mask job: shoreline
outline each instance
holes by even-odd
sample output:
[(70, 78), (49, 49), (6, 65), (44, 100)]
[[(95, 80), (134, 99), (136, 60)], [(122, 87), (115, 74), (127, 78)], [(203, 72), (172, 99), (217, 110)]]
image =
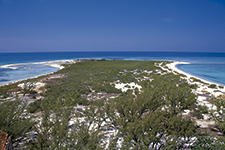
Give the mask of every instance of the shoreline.
[(22, 80), (13, 81), (8, 83), (0, 84), (0, 87), (6, 86), (12, 84), (18, 83), (24, 81), (28, 79), (32, 79), (40, 77), (40, 76), (49, 75), (55, 72), (50, 72), (52, 73), (44, 74), (40, 75), (29, 78), (21, 79)]
[(18, 69), (20, 68), (15, 66), (26, 65), (41, 64), (45, 65), (49, 65), (49, 66), (61, 69), (65, 68), (64, 67), (60, 65), (62, 64), (68, 63), (72, 63), (76, 62), (75, 59), (64, 59), (62, 60), (56, 60), (48, 61), (40, 62), (36, 62), (24, 63), (12, 64), (0, 65), (0, 68), (4, 68), (7, 69), (5, 68), (14, 69)]
[[(65, 67), (61, 65), (63, 64), (70, 63), (74, 63), (78, 62), (74, 59), (70, 59), (66, 60), (57, 60), (49, 61), (39, 62), (27, 63), (13, 64), (1, 65), (0, 68), (4, 68), (7, 69), (5, 68), (14, 69), (18, 69), (20, 68), (15, 66), (26, 65), (41, 64), (50, 66), (56, 68), (58, 68), (60, 70), (64, 68)], [(40, 76), (49, 75), (57, 71), (53, 71), (53, 72), (45, 74), (42, 74), (28, 78), (26, 78), (19, 80), (13, 81), (6, 83), (0, 84), (0, 88), (1, 87), (8, 85), (13, 84), (24, 81), (28, 79), (32, 79), (40, 77)]]
[[(219, 86), (221, 85), (195, 76), (185, 72), (177, 68), (176, 65), (181, 64), (189, 64), (191, 63), (174, 61), (173, 63), (167, 64), (168, 68), (170, 68), (175, 74), (175, 71), (180, 74), (186, 75), (186, 77), (181, 77), (186, 80), (188, 80), (187, 81), (189, 85), (193, 85), (193, 84), (197, 85), (196, 89), (192, 89), (192, 91), (197, 97), (196, 101), (198, 106), (206, 106), (208, 110), (208, 111), (212, 111), (217, 110), (217, 107), (213, 104), (211, 102), (211, 97), (215, 97), (216, 98), (225, 96), (225, 87), (223, 86)], [(215, 125), (215, 121), (213, 120), (211, 120), (211, 116), (208, 114), (204, 114), (203, 117), (203, 119), (197, 119), (196, 117), (196, 122), (199, 127), (200, 125), (200, 128), (208, 128)], [(193, 77), (204, 82), (205, 83), (198, 82), (200, 81), (194, 81), (190, 79)], [(210, 87), (211, 83), (212, 84), (216, 85), (216, 87)], [(189, 114), (191, 112), (187, 110), (185, 113)]]
[[(34, 78), (37, 78), (41, 76), (44, 76), (44, 75), (50, 75), (50, 74), (53, 74), (54, 72), (56, 72), (56, 71), (49, 73), (46, 74), (37, 75), (38, 76), (30, 77), (30, 78), (25, 78), (25, 79), (17, 80), (17, 81), (8, 82), (8, 83), (0, 84), (0, 87), (21, 82), (29, 79), (34, 79)], [(60, 71), (61, 69), (59, 69)], [(58, 71), (58, 70), (57, 71)]]
[(180, 64), (192, 64), (188, 62), (173, 61), (175, 62), (168, 64), (167, 65), (168, 67), (174, 71), (178, 72), (178, 73), (186, 75), (189, 80), (191, 77), (192, 77), (200, 80), (206, 83), (211, 84), (216, 84), (218, 86), (225, 86), (223, 85), (222, 84), (207, 80), (196, 76), (183, 71), (177, 68), (176, 66)]
[[(63, 69), (65, 67), (61, 65), (63, 64), (70, 63), (76, 63), (77, 61), (77, 59), (65, 59), (61, 60), (56, 60), (40, 62), (27, 63), (11, 64), (1, 65), (0, 68), (3, 68), (8, 69), (6, 68), (13, 69), (18, 69), (20, 68), (15, 66), (26, 65), (38, 64), (47, 65), (55, 68), (59, 68), (59, 70)], [(192, 77), (200, 80), (206, 83), (210, 84), (214, 84), (218, 86), (224, 86), (224, 85), (207, 80), (204, 79), (196, 76), (194, 75), (192, 75), (177, 68), (176, 65), (183, 64), (192, 64), (188, 62), (176, 61), (172, 61), (172, 63), (167, 64), (168, 67), (174, 71), (179, 72), (177, 73), (183, 74), (187, 76), (187, 81), (190, 82), (189, 79)], [(23, 79), (16, 81), (14, 81), (6, 83), (0, 84), (0, 87), (3, 86), (16, 83), (19, 82), (29, 79), (36, 78), (43, 75), (47, 75), (55, 72), (55, 71), (50, 73), (38, 75), (33, 77)], [(167, 60), (160, 60), (163, 61), (169, 61)], [(154, 60), (149, 60), (152, 61)]]
[[(188, 84), (191, 85), (196, 84), (197, 86), (196, 90), (192, 91), (194, 92), (194, 94), (198, 95), (198, 99), (197, 101), (203, 105), (205, 105), (212, 108), (214, 106), (211, 103), (207, 102), (207, 96), (199, 96), (204, 94), (209, 93), (210, 96), (216, 97), (225, 96), (225, 86), (223, 85), (200, 78), (185, 72), (177, 68), (176, 65), (181, 64), (191, 64), (187, 62), (181, 62), (175, 61), (167, 65), (169, 69), (170, 68), (173, 72), (176, 72), (180, 74), (186, 75), (186, 77), (181, 77), (186, 80), (187, 80)], [(202, 82), (192, 80), (191, 78), (195, 78), (202, 81), (204, 83), (200, 83)], [(214, 87), (210, 87), (212, 84), (217, 86)]]

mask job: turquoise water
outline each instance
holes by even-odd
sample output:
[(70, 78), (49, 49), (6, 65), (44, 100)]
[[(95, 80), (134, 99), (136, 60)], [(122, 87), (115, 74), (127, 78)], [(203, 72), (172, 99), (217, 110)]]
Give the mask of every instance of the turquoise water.
[(32, 64), (28, 65), (23, 65), (17, 66), (15, 66), (20, 68), (18, 69), (6, 69), (0, 68), (0, 84), (9, 83), (7, 82), (12, 82), (25, 79), (34, 77), (42, 75), (51, 73), (56, 71), (60, 69), (57, 68), (48, 66), (49, 65), (35, 64)]
[[(0, 65), (10, 64), (27, 63), (39, 62), (56, 60), (71, 59), (83, 59), (87, 58), (100, 59), (107, 59), (111, 60), (115, 59), (124, 60), (161, 60), (182, 61), (189, 62), (192, 64), (184, 65), (177, 65), (178, 68), (186, 72), (204, 79), (223, 85), (225, 85), (225, 53), (205, 53), (183, 52), (129, 52), (123, 51), (125, 52), (58, 52), (36, 53), (0, 53)], [(0, 68), (0, 84), (8, 83), (9, 82), (16, 81), (33, 77), (54, 72), (58, 70), (58, 68), (51, 67), (46, 65), (38, 64), (30, 64), (27, 66), (20, 66), (20, 68), (15, 70), (11, 69)]]
[(218, 84), (225, 85), (225, 64), (179, 64), (181, 65), (177, 65), (176, 67), (181, 70), (195, 76), (206, 80), (211, 81)]

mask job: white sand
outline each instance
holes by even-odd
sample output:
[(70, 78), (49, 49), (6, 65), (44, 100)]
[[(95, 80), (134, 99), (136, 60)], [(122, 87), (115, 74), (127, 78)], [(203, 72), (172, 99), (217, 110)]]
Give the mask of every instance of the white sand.
[(0, 68), (5, 68), (14, 69), (18, 69), (20, 67), (12, 67), (15, 66), (11, 64), (9, 65), (4, 65), (0, 66)]
[(65, 66), (61, 66), (60, 64), (47, 64), (45, 65), (49, 65), (49, 66), (61, 69), (65, 68), (63, 67)]
[[(197, 90), (196, 92), (200, 94), (201, 94), (205, 93), (202, 91), (206, 91), (210, 93), (212, 93), (210, 94), (216, 97), (224, 94), (222, 92), (225, 92), (225, 88), (208, 88), (208, 86), (211, 84), (213, 84), (217, 85), (217, 87), (221, 86), (220, 85), (216, 83), (210, 82), (212, 81), (207, 81), (207, 80), (199, 78), (199, 77), (194, 76), (182, 71), (177, 68), (176, 69), (176, 65), (181, 64), (189, 64), (191, 63), (183, 62), (176, 62), (178, 61), (174, 62), (166, 65), (168, 66), (168, 67), (174, 71), (179, 72), (177, 73), (183, 74), (187, 76), (186, 78), (188, 82), (188, 83), (193, 84), (197, 84), (198, 86)], [(210, 84), (206, 85), (202, 83), (196, 82), (191, 82), (191, 77), (198, 79), (208, 84)], [(217, 90), (222, 91), (220, 92), (215, 92), (213, 91)]]
[(13, 64), (9, 64), (0, 66), (0, 68), (8, 68), (12, 69), (16, 69), (20, 68), (15, 66), (23, 65), (36, 64), (41, 64), (48, 65), (52, 67), (56, 67), (57, 68), (62, 69), (65, 67), (61, 66), (61, 64), (70, 63), (75, 63), (76, 61), (72, 59), (67, 59), (69, 60), (57, 60), (51, 61), (39, 62), (29, 63)]
[[(197, 95), (197, 101), (198, 105), (207, 106), (208, 108), (208, 110), (216, 110), (216, 106), (210, 103), (210, 102), (207, 96), (201, 95), (202, 94), (206, 93), (210, 93), (210, 96), (218, 97), (219, 96), (224, 95), (225, 89), (225, 88), (218, 88), (219, 86), (219, 84), (214, 83), (200, 78), (189, 74), (180, 70), (177, 67), (176, 69), (176, 65), (181, 64), (189, 64), (191, 63), (183, 62), (174, 62), (166, 65), (174, 71), (178, 72), (178, 73), (186, 75), (185, 79), (187, 80), (189, 84), (197, 84), (198, 86), (196, 90), (193, 90), (193, 93)], [(198, 125), (202, 128), (207, 128), (212, 125), (215, 125), (215, 123), (213, 120), (209, 120), (209, 116), (206, 114), (204, 114), (204, 119), (196, 120), (197, 125)], [(196, 78), (208, 84), (210, 84), (208, 85), (202, 83), (196, 82), (191, 81), (190, 78), (192, 77)], [(208, 86), (211, 84), (213, 84), (217, 85), (217, 88), (209, 88)]]
[(115, 84), (115, 88), (120, 89), (121, 89), (122, 92), (126, 92), (128, 90), (133, 90), (132, 94), (135, 95), (134, 89), (137, 88), (138, 88), (139, 92), (140, 92), (142, 87), (139, 85), (133, 82), (129, 83), (117, 83)]
[(178, 72), (178, 73), (186, 75), (188, 79), (192, 77), (199, 79), (206, 83), (211, 84), (217, 84), (215, 85), (219, 86), (219, 84), (214, 83), (210, 81), (203, 79), (200, 78), (189, 74), (180, 70), (176, 67), (176, 65), (181, 64), (191, 64), (187, 62), (180, 62), (176, 61), (174, 62), (166, 65), (168, 66), (168, 67), (174, 71)]
[[(211, 93), (209, 94), (212, 96), (217, 97), (225, 94), (222, 94), (225, 92), (225, 88), (223, 87), (224, 88), (219, 88), (220, 85), (206, 80), (200, 78), (189, 74), (180, 70), (177, 67), (176, 69), (176, 65), (181, 64), (189, 64), (191, 63), (183, 62), (174, 62), (166, 65), (168, 66), (168, 67), (174, 71), (178, 72), (178, 73), (186, 75), (185, 79), (187, 80), (189, 84), (197, 84), (198, 86), (198, 87), (194, 93), (197, 94)], [(204, 83), (195, 82), (191, 81), (191, 77), (197, 78), (198, 79), (208, 84), (209, 84), (209, 85), (203, 84)], [(211, 84), (214, 84), (218, 86), (215, 88), (210, 88), (208, 87)], [(201, 103), (202, 103), (202, 98), (199, 97), (198, 100), (199, 98), (198, 102)]]

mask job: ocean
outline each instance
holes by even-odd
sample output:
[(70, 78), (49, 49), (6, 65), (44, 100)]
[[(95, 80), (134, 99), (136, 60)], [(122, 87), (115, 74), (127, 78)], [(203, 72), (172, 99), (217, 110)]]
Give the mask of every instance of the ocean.
[(176, 66), (183, 71), (206, 80), (223, 85), (225, 86), (225, 53), (208, 53), (186, 52), (141, 52), (115, 51), (113, 52), (51, 52), (29, 53), (0, 53), (0, 65), (15, 64), (21, 64), (17, 69), (4, 68), (0, 68), (0, 84), (3, 84), (16, 81), (34, 77), (50, 73), (59, 70), (59, 68), (57, 68), (42, 64), (22, 64), (24, 63), (29, 63), (51, 61), (55, 60), (76, 59), (91, 59), (128, 60), (156, 60), (179, 61), (188, 62), (191, 64), (181, 64)]

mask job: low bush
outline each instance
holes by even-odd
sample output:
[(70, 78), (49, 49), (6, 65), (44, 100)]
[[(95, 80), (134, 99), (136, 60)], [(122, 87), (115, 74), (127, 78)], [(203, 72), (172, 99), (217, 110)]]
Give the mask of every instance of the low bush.
[(219, 85), (219, 88), (224, 88), (224, 86)]
[(207, 87), (209, 88), (216, 88), (218, 86), (216, 84), (212, 84)]
[(29, 113), (34, 113), (40, 110), (41, 110), (41, 105), (40, 107), (41, 103), (41, 99), (37, 100), (35, 102), (31, 103), (30, 104), (27, 110), (28, 110)]
[(191, 83), (190, 88), (195, 89), (197, 89), (198, 85), (196, 84), (192, 84)]

